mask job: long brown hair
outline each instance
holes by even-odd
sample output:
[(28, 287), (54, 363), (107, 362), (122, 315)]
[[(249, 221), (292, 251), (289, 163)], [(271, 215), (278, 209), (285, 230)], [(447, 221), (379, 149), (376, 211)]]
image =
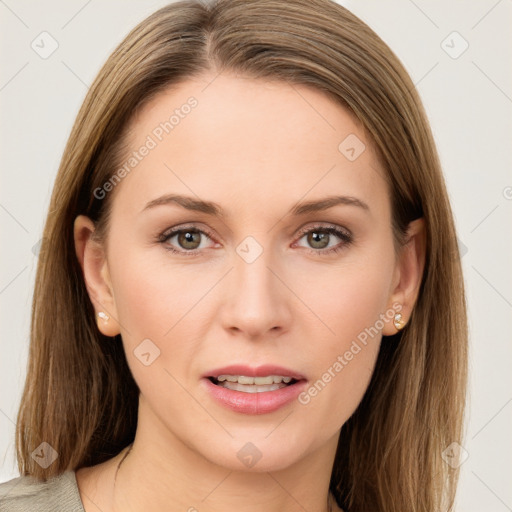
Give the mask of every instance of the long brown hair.
[[(134, 440), (137, 420), (138, 388), (128, 368), (121, 340), (104, 337), (97, 329), (95, 317), (74, 248), (73, 223), (76, 216), (84, 213), (95, 222), (98, 234), (106, 234), (112, 193), (100, 201), (92, 192), (110, 179), (124, 158), (126, 129), (133, 115), (164, 88), (206, 72), (234, 71), (248, 77), (280, 80), (314, 87), (349, 109), (363, 125), (377, 151), (390, 185), (394, 234), (401, 241), (410, 221), (421, 216), (426, 222), (427, 247), (426, 262), (419, 297), (406, 329), (382, 342), (373, 378), (358, 408), (341, 430), (330, 486), (340, 506), (351, 512), (420, 512), (452, 509), (459, 471), (443, 461), (442, 453), (453, 441), (462, 444), (467, 371), (467, 330), (463, 281), (453, 219), (436, 149), (422, 103), (408, 74), (392, 51), (368, 26), (342, 6), (328, 0), (222, 0), (205, 5), (193, 0), (174, 3), (162, 8), (135, 27), (107, 60), (91, 87), (78, 114), (61, 161), (46, 222), (34, 291), (28, 371), (17, 422), (16, 445), (20, 473), (44, 480), (68, 470), (94, 465), (109, 459)], [(54, 463), (44, 470), (30, 455), (44, 441), (59, 453)]]

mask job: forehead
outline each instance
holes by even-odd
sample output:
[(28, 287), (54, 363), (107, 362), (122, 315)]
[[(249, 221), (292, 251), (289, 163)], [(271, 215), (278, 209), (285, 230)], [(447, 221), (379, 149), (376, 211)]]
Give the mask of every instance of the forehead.
[(315, 88), (285, 82), (246, 78), (230, 74), (206, 75), (176, 84), (154, 97), (132, 120), (128, 139), (130, 150), (123, 164), (128, 171), (116, 191), (140, 211), (147, 202), (164, 193), (179, 193), (230, 204), (232, 208), (290, 203), (336, 193), (365, 196), (367, 202), (386, 202), (387, 194), (384, 173), (363, 127), (348, 110)]

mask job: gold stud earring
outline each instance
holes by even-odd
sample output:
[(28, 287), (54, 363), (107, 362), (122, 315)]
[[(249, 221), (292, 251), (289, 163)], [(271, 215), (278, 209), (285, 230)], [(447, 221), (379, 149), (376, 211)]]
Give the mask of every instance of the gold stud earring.
[(400, 331), (402, 329), (403, 329), (406, 324), (406, 323), (403, 319), (403, 317), (401, 313), (396, 313), (394, 317), (394, 321), (393, 322), (396, 329)]
[(105, 321), (106, 322), (108, 322), (109, 318), (110, 318), (105, 312), (101, 311), (98, 313), (98, 317)]

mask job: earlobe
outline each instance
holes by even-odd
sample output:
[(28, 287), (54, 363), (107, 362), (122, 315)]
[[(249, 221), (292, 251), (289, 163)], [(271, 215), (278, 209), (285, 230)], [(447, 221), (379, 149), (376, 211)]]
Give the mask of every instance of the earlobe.
[(407, 232), (407, 241), (400, 250), (397, 265), (398, 278), (390, 298), (389, 304), (401, 304), (401, 309), (395, 313), (392, 324), (388, 323), (383, 330), (383, 335), (391, 335), (395, 334), (406, 326), (418, 297), (419, 290), (421, 285), (425, 263), (426, 253), (426, 228), (424, 219), (420, 218), (413, 221), (409, 224)]
[(99, 330), (106, 336), (114, 336), (120, 333), (119, 325), (116, 320), (117, 315), (113, 292), (108, 271), (108, 264), (103, 246), (91, 237), (95, 228), (94, 223), (87, 217), (79, 214), (74, 221), (74, 235), (75, 251), (81, 267), (87, 291), (96, 313), (96, 322)]

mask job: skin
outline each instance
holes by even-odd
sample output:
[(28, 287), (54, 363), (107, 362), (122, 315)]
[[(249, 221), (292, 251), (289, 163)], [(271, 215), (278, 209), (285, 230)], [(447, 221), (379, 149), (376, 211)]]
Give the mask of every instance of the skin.
[[(316, 382), (360, 334), (396, 303), (401, 303), (404, 320), (408, 319), (416, 299), (424, 263), (424, 221), (414, 221), (409, 228), (410, 241), (400, 252), (395, 250), (391, 225), (390, 199), (383, 170), (362, 127), (348, 111), (313, 88), (223, 74), (191, 79), (155, 97), (132, 121), (130, 145), (135, 151), (168, 115), (194, 95), (199, 104), (114, 188), (110, 230), (104, 247), (89, 238), (95, 226), (85, 215), (75, 218), (76, 251), (94, 308), (111, 316), (108, 322), (98, 319), (98, 328), (109, 337), (121, 333), (129, 366), (140, 389), (138, 425), (133, 447), (113, 478), (124, 451), (106, 463), (76, 471), (80, 491), (86, 512), (220, 510), (283, 512), (327, 510), (328, 486), (340, 429), (359, 404), (370, 382), (382, 336), (397, 332), (388, 319), (383, 328), (306, 406), (296, 400), (271, 414), (249, 415), (233, 412), (214, 401), (200, 384), (200, 377), (209, 370), (229, 364), (278, 364), (302, 373), (310, 383)], [(223, 219), (169, 204), (143, 210), (148, 202), (169, 192), (217, 202), (227, 213)], [(330, 195), (351, 196), (367, 204), (368, 209), (346, 204), (298, 217), (286, 213), (298, 203)], [(344, 246), (340, 252), (321, 256), (324, 246), (299, 230), (332, 224), (350, 231), (354, 240), (349, 244), (332, 234), (327, 247)], [(190, 223), (214, 235), (197, 235), (195, 245), (176, 236), (164, 243), (155, 240), (161, 232)], [(348, 160), (337, 148), (349, 134), (355, 134), (367, 147), (355, 161)], [(142, 364), (133, 351), (147, 337), (160, 349), (160, 355), (149, 367)], [(235, 250), (248, 235), (256, 239), (264, 252), (250, 265)], [(262, 458), (251, 468), (242, 465), (236, 454), (249, 441), (258, 448)], [(197, 247), (198, 257), (174, 254), (165, 249), (166, 244), (184, 252)]]

